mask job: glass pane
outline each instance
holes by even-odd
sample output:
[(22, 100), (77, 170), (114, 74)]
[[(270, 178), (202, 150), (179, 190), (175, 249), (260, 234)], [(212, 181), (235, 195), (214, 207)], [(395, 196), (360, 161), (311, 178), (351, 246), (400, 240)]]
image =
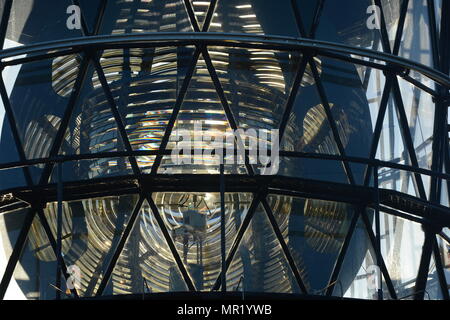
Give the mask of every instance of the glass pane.
[(435, 10), (436, 24), (437, 32), (440, 32), (441, 21), (442, 13), (442, 1), (444, 0), (434, 0)]
[(431, 169), (432, 155), (432, 148), (435, 107), (432, 96), (402, 79), (399, 79), (399, 83), (403, 102), (408, 120), (409, 128), (418, 161), (420, 167), (426, 169)]
[[(310, 122), (317, 123), (320, 118), (329, 127), (323, 127), (322, 135), (326, 134), (334, 144), (333, 149), (320, 153), (340, 154), (337, 145), (334, 141), (339, 139), (343, 147), (345, 155), (350, 156), (367, 158), (369, 154), (372, 134), (371, 116), (367, 94), (357, 68), (354, 64), (335, 60), (324, 57), (320, 57), (320, 64), (317, 64), (321, 72), (320, 82), (325, 92), (323, 97), (319, 97), (318, 94), (310, 94), (310, 97), (316, 97), (316, 102), (321, 104), (321, 116), (317, 116), (313, 112), (312, 117), (306, 114), (305, 120), (309, 118)], [(362, 183), (364, 177), (365, 165), (351, 164), (350, 166), (356, 183)], [(324, 101), (325, 98), (328, 102), (331, 114), (330, 118), (326, 116)], [(301, 101), (307, 100), (308, 94), (305, 88), (298, 98)], [(330, 125), (334, 125), (338, 134), (334, 135)], [(320, 137), (320, 133), (314, 135)], [(315, 85), (313, 90), (317, 90)], [(310, 113), (314, 110), (310, 108)], [(311, 127), (319, 126), (315, 124)]]
[(321, 57), (321, 82), (330, 106), (332, 115), (339, 133), (339, 137), (345, 149), (345, 155), (359, 157), (368, 157), (370, 146), (372, 130), (371, 117), (367, 95), (367, 91), (364, 90), (364, 84), (361, 80), (356, 65), (323, 57)]
[(134, 1), (121, 0), (117, 1), (108, 1), (106, 7), (104, 18), (100, 33), (105, 34), (121, 34), (145, 32), (192, 32), (193, 30), (184, 5), (183, 0), (168, 1), (164, 0), (142, 1)]
[(91, 34), (92, 33), (94, 32), (94, 28), (97, 23), (97, 21), (96, 21), (98, 17), (100, 7), (102, 4), (102, 0), (78, 0), (78, 1), (80, 5), (82, 16), (87, 25)]
[(436, 269), (436, 265), (434, 257), (432, 253), (430, 263), (425, 293), (424, 298), (430, 300), (443, 300), (443, 297), (441, 287), (439, 281), (438, 274)]
[[(410, 155), (405, 145), (396, 105), (392, 93), (391, 93), (383, 123), (382, 129), (378, 145), (376, 158), (381, 160), (406, 165), (411, 165)], [(409, 194), (414, 196), (418, 196), (418, 191), (415, 189), (414, 176), (409, 172), (402, 170), (387, 168), (380, 168), (379, 173), (379, 183), (380, 187), (398, 191)]]
[[(88, 66), (86, 78), (66, 130), (65, 137), (62, 142), (59, 153), (61, 155), (73, 155), (103, 153), (121, 151), (125, 151), (125, 147), (115, 118), (111, 109), (111, 105), (108, 101), (104, 90), (100, 82), (96, 71), (92, 64)], [(104, 158), (100, 159), (66, 162), (63, 166), (63, 181), (70, 181), (123, 174), (131, 172), (131, 167), (127, 158)], [(56, 182), (56, 173), (54, 169), (52, 180)], [(116, 103), (119, 113), (122, 107)], [(61, 73), (65, 73), (65, 68), (62, 67)]]
[[(153, 151), (158, 150), (163, 137), (181, 86), (192, 59), (194, 47), (162, 47), (160, 48), (126, 49), (108, 50), (104, 51), (101, 58), (101, 64), (113, 96), (116, 102), (125, 125), (129, 140), (134, 151)], [(151, 170), (155, 157), (150, 155), (137, 157), (138, 166), (146, 173)]]
[[(278, 195), (279, 196), (269, 196), (268, 200), (273, 211), (278, 224), (295, 262), (311, 294), (324, 295), (335, 263), (340, 251), (354, 213), (354, 208), (348, 204), (328, 201), (298, 198)], [(363, 253), (357, 251), (352, 257), (356, 263), (361, 261)], [(360, 243), (360, 251), (366, 250), (367, 245)]]
[[(219, 77), (232, 112), (239, 128), (246, 129), (250, 128), (261, 129), (278, 129), (285, 109), (286, 102), (292, 89), (294, 79), (300, 63), (300, 54), (293, 52), (285, 52), (257, 49), (245, 49), (222, 47), (210, 47), (209, 51), (213, 64)], [(303, 84), (311, 80), (308, 71)]]
[[(321, 11), (319, 6), (320, 0), (312, 1), (315, 5), (314, 12), (318, 12), (319, 21), (315, 35), (316, 39), (342, 43), (353, 46), (361, 47), (381, 51), (383, 50), (380, 40), (381, 34), (381, 23), (380, 25), (381, 10), (383, 10), (390, 43), (393, 43), (400, 13), (401, 1), (381, 1), (382, 5), (382, 9), (375, 5), (373, 1), (369, 0), (354, 1), (350, 0), (336, 1), (326, 1)], [(300, 9), (302, 3), (311, 2), (304, 0), (298, 0), (300, 4)]]
[(227, 290), (232, 291), (259, 292), (286, 293), (301, 293), (298, 284), (283, 252), (280, 244), (261, 204), (257, 209), (243, 237), (227, 272)]
[[(81, 281), (78, 291), (79, 296), (87, 297), (94, 296), (114, 251), (126, 226), (137, 201), (137, 196), (133, 195), (125, 195), (127, 196), (110, 197), (64, 202), (63, 207), (62, 234), (62, 253), (67, 267), (76, 265), (80, 270)], [(57, 203), (49, 203), (46, 208), (44, 213), (50, 225), (53, 235), (56, 236)], [(31, 232), (30, 238), (35, 239), (39, 235)]]
[(283, 176), (310, 179), (330, 182), (345, 183), (345, 184), (349, 183), (347, 175), (342, 162), (334, 160), (325, 160), (306, 158), (280, 157), (280, 169), (278, 174)]
[(74, 10), (72, 1), (68, 0), (51, 1), (51, 10), (49, 10), (49, 3), (45, 1), (33, 0), (14, 0), (8, 25), (6, 38), (13, 41), (19, 45), (26, 45), (55, 40), (73, 38), (82, 36), (81, 30), (77, 28), (79, 17)]
[[(220, 227), (221, 223), (220, 194), (216, 193), (154, 193), (153, 198), (175, 245), (178, 253), (197, 290), (202, 291), (211, 291), (221, 270), (221, 258)], [(225, 193), (226, 240), (226, 253), (228, 253), (231, 247), (252, 200), (252, 195), (247, 193)]]
[[(4, 108), (3, 99), (0, 99), (0, 148), (4, 151), (0, 153), (0, 163), (6, 163), (19, 161), (20, 159), (16, 144), (12, 134), (11, 127)], [(22, 169), (9, 169), (0, 171), (0, 189), (3, 190), (16, 187), (23, 186), (26, 184)], [(15, 86), (19, 73), (23, 65), (20, 65), (8, 66), (3, 69), (2, 76), (8, 97), (11, 97), (11, 94)], [(19, 45), (12, 40), (5, 39), (4, 45), (4, 49), (7, 49)], [(21, 59), (24, 56), (20, 56)]]
[[(194, 155), (173, 155), (164, 157), (162, 164), (159, 169), (161, 172), (173, 174), (178, 173), (210, 174), (215, 173), (219, 173), (219, 160), (216, 156), (210, 155), (214, 147), (214, 143), (221, 141), (228, 145), (227, 136), (232, 134), (230, 125), (202, 55), (200, 55), (195, 71), (185, 96), (171, 134), (168, 149), (182, 149), (186, 148), (189, 152), (194, 148), (199, 151)], [(233, 163), (225, 167), (227, 173), (236, 173), (237, 167)], [(175, 163), (174, 158), (178, 158)], [(178, 165), (182, 161), (183, 165)], [(234, 146), (230, 143), (230, 147)]]
[[(26, 215), (30, 213), (28, 208), (25, 208), (2, 213), (0, 215), (0, 280), (3, 276), (9, 259), (21, 230)], [(26, 299), (25, 294), (14, 277), (12, 277), (5, 296), (5, 300), (21, 300)]]
[[(449, 292), (450, 295), (450, 242), (448, 242), (439, 236), (437, 237), (438, 241), (439, 250), (443, 267), (444, 271), (444, 274)], [(447, 236), (450, 235), (449, 229), (445, 227), (444, 232), (446, 232)]]
[[(56, 272), (57, 268), (56, 257), (37, 215), (34, 219), (25, 247), (15, 268), (13, 277), (26, 299), (31, 300), (51, 300), (55, 299), (57, 290), (62, 292), (62, 296), (65, 296), (65, 283), (61, 280), (61, 288), (56, 288)], [(14, 283), (11, 289), (11, 283), (6, 294), (12, 299), (20, 296)]]
[[(378, 300), (378, 289), (381, 287), (383, 294), (383, 300), (391, 299), (384, 277), (377, 265), (376, 258), (376, 254), (372, 245), (364, 224), (360, 218), (359, 218), (340, 272), (338, 279), (334, 288), (333, 296), (363, 299)], [(358, 256), (358, 260), (353, 259)]]
[(414, 289), (422, 252), (422, 248), (424, 241), (424, 235), (420, 224), (381, 212), (380, 217), (381, 245), (381, 251), (396, 292), (399, 299), (413, 299), (411, 295)]
[(433, 67), (433, 58), (431, 42), (430, 27), (428, 12), (428, 8), (427, 0), (417, 0), (415, 1), (409, 1), (409, 2), (400, 49), (399, 55), (403, 57), (420, 63), (428, 66)]
[(223, 32), (260, 34), (271, 35), (278, 35), (295, 37), (299, 37), (294, 14), (292, 8), (291, 1), (287, 0), (270, 1), (248, 0), (244, 1), (238, 0), (219, 0), (215, 12), (209, 31), (214, 32)]
[(164, 236), (146, 200), (135, 222), (134, 226), (122, 251), (103, 295), (111, 294), (116, 295), (123, 294), (152, 293), (182, 291), (188, 290)]
[[(11, 128), (7, 119), (4, 119), (3, 131), (0, 138), (0, 148), (3, 152), (0, 152), (0, 163), (3, 164), (20, 161), (20, 159), (14, 138), (13, 139)], [(22, 168), (17, 168), (11, 169), (0, 170), (0, 190), (5, 190), (17, 187), (21, 187), (26, 185), (26, 182)]]
[[(211, 4), (211, 0), (202, 1), (194, 0), (190, 0), (190, 3), (192, 7), (195, 14), (196, 20), (200, 30), (202, 30), (208, 10)], [(215, 13), (215, 16), (217, 16), (217, 13)]]
[[(337, 155), (339, 152), (326, 113), (316, 87), (312, 72), (308, 63), (301, 84), (299, 88), (292, 88), (298, 90), (287, 124), (283, 137), (280, 150)], [(321, 61), (316, 58), (316, 63), (321, 73)], [(334, 104), (332, 102), (329, 107), (334, 108)]]
[[(64, 56), (53, 59), (42, 60), (28, 63), (3, 71), (3, 77), (10, 89), (10, 102), (25, 155), (26, 159), (36, 159), (48, 157), (53, 143), (57, 135), (61, 121), (66, 110), (78, 71), (78, 56)], [(31, 175), (36, 183), (39, 179), (43, 165), (30, 167)], [(9, 145), (13, 143), (12, 136), (5, 132), (2, 136), (2, 145)], [(9, 126), (4, 122), (4, 129), (10, 131)]]

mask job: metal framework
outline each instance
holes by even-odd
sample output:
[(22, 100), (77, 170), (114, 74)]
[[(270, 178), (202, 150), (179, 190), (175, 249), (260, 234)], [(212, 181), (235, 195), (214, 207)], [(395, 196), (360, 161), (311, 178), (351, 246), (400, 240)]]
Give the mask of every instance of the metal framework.
[[(268, 194), (286, 195), (351, 203), (356, 208), (324, 294), (332, 297), (354, 231), (359, 220), (363, 221), (390, 296), (394, 299), (398, 298), (380, 248), (380, 211), (419, 223), (423, 226), (425, 236), (420, 265), (415, 283), (414, 299), (424, 299), (430, 261), (434, 256), (443, 298), (449, 300), (449, 293), (436, 238), (445, 227), (450, 227), (450, 209), (441, 203), (443, 183), (447, 184), (448, 198), (450, 198), (450, 163), (447, 118), (448, 114), (450, 81), (449, 74), (450, 50), (450, 1), (442, 1), (441, 22), (438, 32), (433, 0), (428, 0), (434, 69), (398, 56), (409, 0), (403, 1), (394, 44), (389, 43), (384, 15), (381, 20), (381, 41), (384, 52), (353, 47), (314, 39), (324, 2), (319, 0), (310, 31), (305, 29), (296, 0), (291, 2), (301, 38), (239, 34), (220, 34), (207, 32), (218, 1), (211, 1), (203, 26), (198, 25), (190, 0), (183, 1), (195, 33), (142, 33), (122, 35), (98, 36), (107, 2), (103, 0), (99, 8), (94, 28), (91, 32), (83, 20), (83, 38), (37, 44), (0, 51), (0, 68), (75, 53), (82, 56), (76, 81), (48, 157), (44, 159), (27, 159), (18, 131), (15, 118), (5, 87), (4, 79), (0, 79), (0, 93), (21, 161), (0, 164), (0, 170), (22, 169), (28, 186), (1, 191), (3, 199), (0, 210), (5, 212), (14, 208), (29, 208), (0, 285), (0, 298), (4, 297), (35, 217), (39, 218), (58, 261), (57, 279), (68, 278), (67, 267), (61, 254), (61, 214), (63, 201), (114, 195), (139, 194), (139, 199), (110, 261), (96, 295), (102, 296), (144, 201), (148, 202), (189, 290), (196, 291), (195, 285), (186, 269), (151, 196), (157, 191), (220, 192), (223, 200), (225, 192), (250, 192), (255, 196), (227, 256), (222, 252), (222, 271), (212, 290), (226, 290), (225, 276), (257, 207), (262, 205), (297, 282), (303, 294), (310, 294), (294, 261), (267, 200)], [(183, 175), (166, 175), (157, 173), (163, 157), (172, 151), (166, 148), (201, 53), (231, 128), (238, 128), (207, 48), (217, 46), (300, 52), (301, 56), (292, 91), (289, 95), (279, 127), (281, 141), (307, 66), (312, 71), (317, 90), (339, 151), (338, 155), (282, 151), (279, 156), (297, 159), (312, 159), (341, 162), (349, 183), (335, 183), (279, 176), (257, 176), (250, 164), (246, 162), (247, 174), (241, 175)], [(196, 48), (179, 91), (170, 119), (158, 151), (134, 151), (100, 62), (100, 55), (103, 50), (115, 48), (137, 48), (176, 47), (192, 45)], [(368, 158), (359, 158), (346, 155), (314, 57), (322, 56), (353, 63), (384, 71), (386, 79)], [(125, 151), (72, 155), (59, 155), (69, 121), (79, 98), (90, 67), (96, 71), (108, 102), (124, 146)], [(399, 78), (432, 95), (435, 103), (435, 111), (431, 171), (419, 167), (399, 84)], [(133, 175), (64, 183), (60, 172), (61, 164), (69, 161), (107, 158), (127, 158), (132, 166)], [(403, 164), (375, 159), (390, 96), (394, 99), (402, 136), (409, 160)], [(418, 197), (401, 192), (379, 188), (379, 174), (381, 169), (395, 169), (412, 174)], [(43, 211), (47, 202), (59, 202), (58, 213), (58, 230), (56, 240)], [(7, 0), (0, 25), (0, 43), (4, 42), (13, 0)], [(137, 156), (156, 156), (151, 173), (143, 173), (136, 160)], [(359, 186), (352, 173), (352, 164), (363, 164), (366, 168), (364, 183)], [(39, 183), (33, 183), (29, 169), (37, 164), (45, 166)], [(431, 88), (409, 75), (414, 71), (431, 80), (436, 85)], [(49, 179), (56, 165), (59, 173), (58, 184), (49, 183)], [(375, 230), (367, 214), (368, 207), (375, 211)], [(426, 175), (431, 178), (430, 190), (425, 190), (423, 179)], [(76, 290), (72, 290), (74, 297), (78, 297)], [(380, 290), (378, 298), (384, 299)]]

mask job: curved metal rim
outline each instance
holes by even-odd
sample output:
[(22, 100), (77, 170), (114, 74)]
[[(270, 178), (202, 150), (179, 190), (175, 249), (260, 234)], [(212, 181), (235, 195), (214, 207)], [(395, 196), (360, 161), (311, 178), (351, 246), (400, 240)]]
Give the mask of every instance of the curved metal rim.
[[(63, 187), (64, 201), (71, 201), (128, 194), (132, 194), (160, 192), (220, 192), (217, 182), (220, 176), (212, 174), (198, 174), (194, 175), (184, 174), (166, 175), (168, 174), (148, 175), (143, 174), (139, 176), (118, 176), (89, 179), (91, 180), (65, 182)], [(267, 190), (267, 194), (274, 194), (297, 197), (349, 203), (357, 205), (376, 206), (374, 195), (375, 189), (371, 187), (357, 186), (343, 183), (277, 175), (273, 176), (234, 175), (225, 175), (226, 187), (226, 192), (241, 192), (258, 193), (262, 188)], [(425, 219), (430, 223), (450, 227), (450, 209), (441, 205), (433, 204), (417, 197), (394, 190), (380, 189), (380, 204)], [(9, 212), (11, 206), (17, 205), (19, 201), (25, 205), (39, 201), (47, 203), (57, 201), (56, 184), (49, 184), (42, 186), (16, 188), (2, 194), (13, 194), (13, 199), (5, 202), (0, 212)], [(39, 188), (39, 194), (34, 193)]]
[[(431, 177), (438, 178), (450, 181), (450, 174), (437, 172), (427, 169), (375, 159), (373, 160), (361, 157), (345, 156), (330, 154), (311, 153), (290, 151), (285, 151), (281, 150), (278, 156), (287, 158), (312, 159), (334, 161), (345, 161), (356, 164), (368, 165), (374, 167), (383, 168), (396, 169), (413, 173), (417, 173)], [(112, 158), (120, 158), (165, 155), (171, 155), (172, 151), (171, 149), (163, 151), (155, 150), (138, 151), (127, 152), (129, 151), (106, 152), (90, 154), (85, 154), (63, 155), (52, 158), (44, 158), (30, 159), (23, 161), (12, 162), (0, 164), (0, 171), (10, 170), (38, 165), (53, 163), (60, 163), (76, 161), (91, 160), (96, 160)], [(194, 149), (191, 153), (195, 153)]]
[[(2, 60), (29, 54), (37, 54), (26, 58), (27, 62), (45, 59), (50, 56), (57, 56), (80, 52), (89, 49), (106, 49), (130, 47), (160, 47), (175, 46), (198, 45), (255, 48), (262, 48), (288, 51), (309, 50), (319, 53), (333, 52), (356, 55), (385, 62), (397, 67), (402, 71), (413, 70), (446, 87), (450, 87), (450, 77), (430, 67), (387, 53), (361, 48), (354, 47), (338, 43), (302, 38), (260, 35), (252, 35), (236, 33), (188, 32), (184, 33), (146, 33), (119, 35), (88, 36), (47, 42), (7, 49), (0, 51), (0, 57), (3, 65), (13, 65), (23, 63), (23, 59), (19, 58), (7, 61)], [(361, 60), (361, 65), (366, 61)]]

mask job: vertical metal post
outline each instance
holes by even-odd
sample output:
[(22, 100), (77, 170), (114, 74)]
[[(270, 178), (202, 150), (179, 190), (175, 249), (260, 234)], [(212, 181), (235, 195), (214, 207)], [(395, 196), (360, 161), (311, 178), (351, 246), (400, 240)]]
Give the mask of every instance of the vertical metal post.
[(222, 162), (220, 165), (220, 186), (221, 208), (221, 266), (222, 270), (221, 275), (222, 288), (222, 292), (226, 292), (226, 250), (225, 227), (226, 223), (225, 218), (225, 190), (224, 169), (224, 165)]
[[(62, 255), (61, 257), (62, 245), (62, 216), (63, 204), (62, 205), (63, 198), (63, 194), (62, 171), (62, 163), (58, 161), (57, 168), (57, 227), (56, 252), (57, 256), (56, 262), (57, 260), (56, 279), (56, 287), (61, 289), (61, 263)], [(57, 300), (61, 299), (61, 293), (58, 289), (56, 292), (56, 298)]]
[(379, 203), (380, 205), (379, 193), (378, 168), (379, 167), (374, 166), (374, 178), (375, 200), (375, 223), (376, 243), (376, 247), (374, 248), (376, 253), (377, 273), (376, 278), (377, 284), (377, 288), (378, 300), (383, 300), (383, 296), (381, 276), (381, 262), (382, 258), (381, 251), (381, 242), (380, 219)]

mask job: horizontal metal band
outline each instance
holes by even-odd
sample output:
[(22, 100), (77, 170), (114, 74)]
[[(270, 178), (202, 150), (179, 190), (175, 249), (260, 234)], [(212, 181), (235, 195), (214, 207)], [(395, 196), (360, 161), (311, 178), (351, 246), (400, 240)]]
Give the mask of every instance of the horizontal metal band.
[[(127, 176), (88, 180), (83, 182), (65, 182), (63, 191), (64, 201), (76, 200), (117, 195), (160, 192), (220, 192), (219, 175), (202, 174), (194, 175), (179, 174), (173, 175), (158, 174), (160, 175), (143, 175), (139, 178)], [(377, 189), (370, 187), (358, 186), (341, 183), (308, 179), (276, 176), (225, 175), (225, 192), (259, 192), (262, 187), (275, 194), (329, 200), (331, 194), (342, 202), (366, 206), (373, 206), (377, 204), (375, 193)], [(378, 189), (380, 204), (398, 210), (423, 218), (440, 227), (450, 227), (450, 209), (442, 205), (432, 204), (427, 201), (394, 190)], [(40, 187), (16, 189), (13, 193), (13, 198), (2, 203), (2, 207), (11, 205), (19, 199), (29, 203), (45, 203), (57, 201), (56, 183)], [(0, 206), (0, 212), (5, 211)]]
[[(381, 61), (391, 66), (397, 67), (400, 74), (407, 74), (407, 70), (414, 70), (446, 87), (450, 87), (450, 78), (439, 71), (421, 64), (392, 54), (325, 41), (301, 38), (233, 33), (194, 32), (179, 33), (142, 33), (119, 35), (88, 36), (41, 43), (13, 48), (0, 51), (0, 57), (3, 65), (13, 65), (47, 58), (53, 56), (65, 55), (90, 50), (121, 48), (161, 47), (174, 46), (200, 45), (266, 49), (290, 51), (309, 51), (315, 54), (325, 54), (329, 52), (360, 56)], [(22, 55), (32, 55), (25, 58), (6, 61), (2, 61), (7, 58), (18, 57)], [(365, 65), (365, 61), (361, 58), (360, 63)], [(346, 56), (338, 56), (344, 60)], [(386, 67), (380, 64), (380, 68)]]

